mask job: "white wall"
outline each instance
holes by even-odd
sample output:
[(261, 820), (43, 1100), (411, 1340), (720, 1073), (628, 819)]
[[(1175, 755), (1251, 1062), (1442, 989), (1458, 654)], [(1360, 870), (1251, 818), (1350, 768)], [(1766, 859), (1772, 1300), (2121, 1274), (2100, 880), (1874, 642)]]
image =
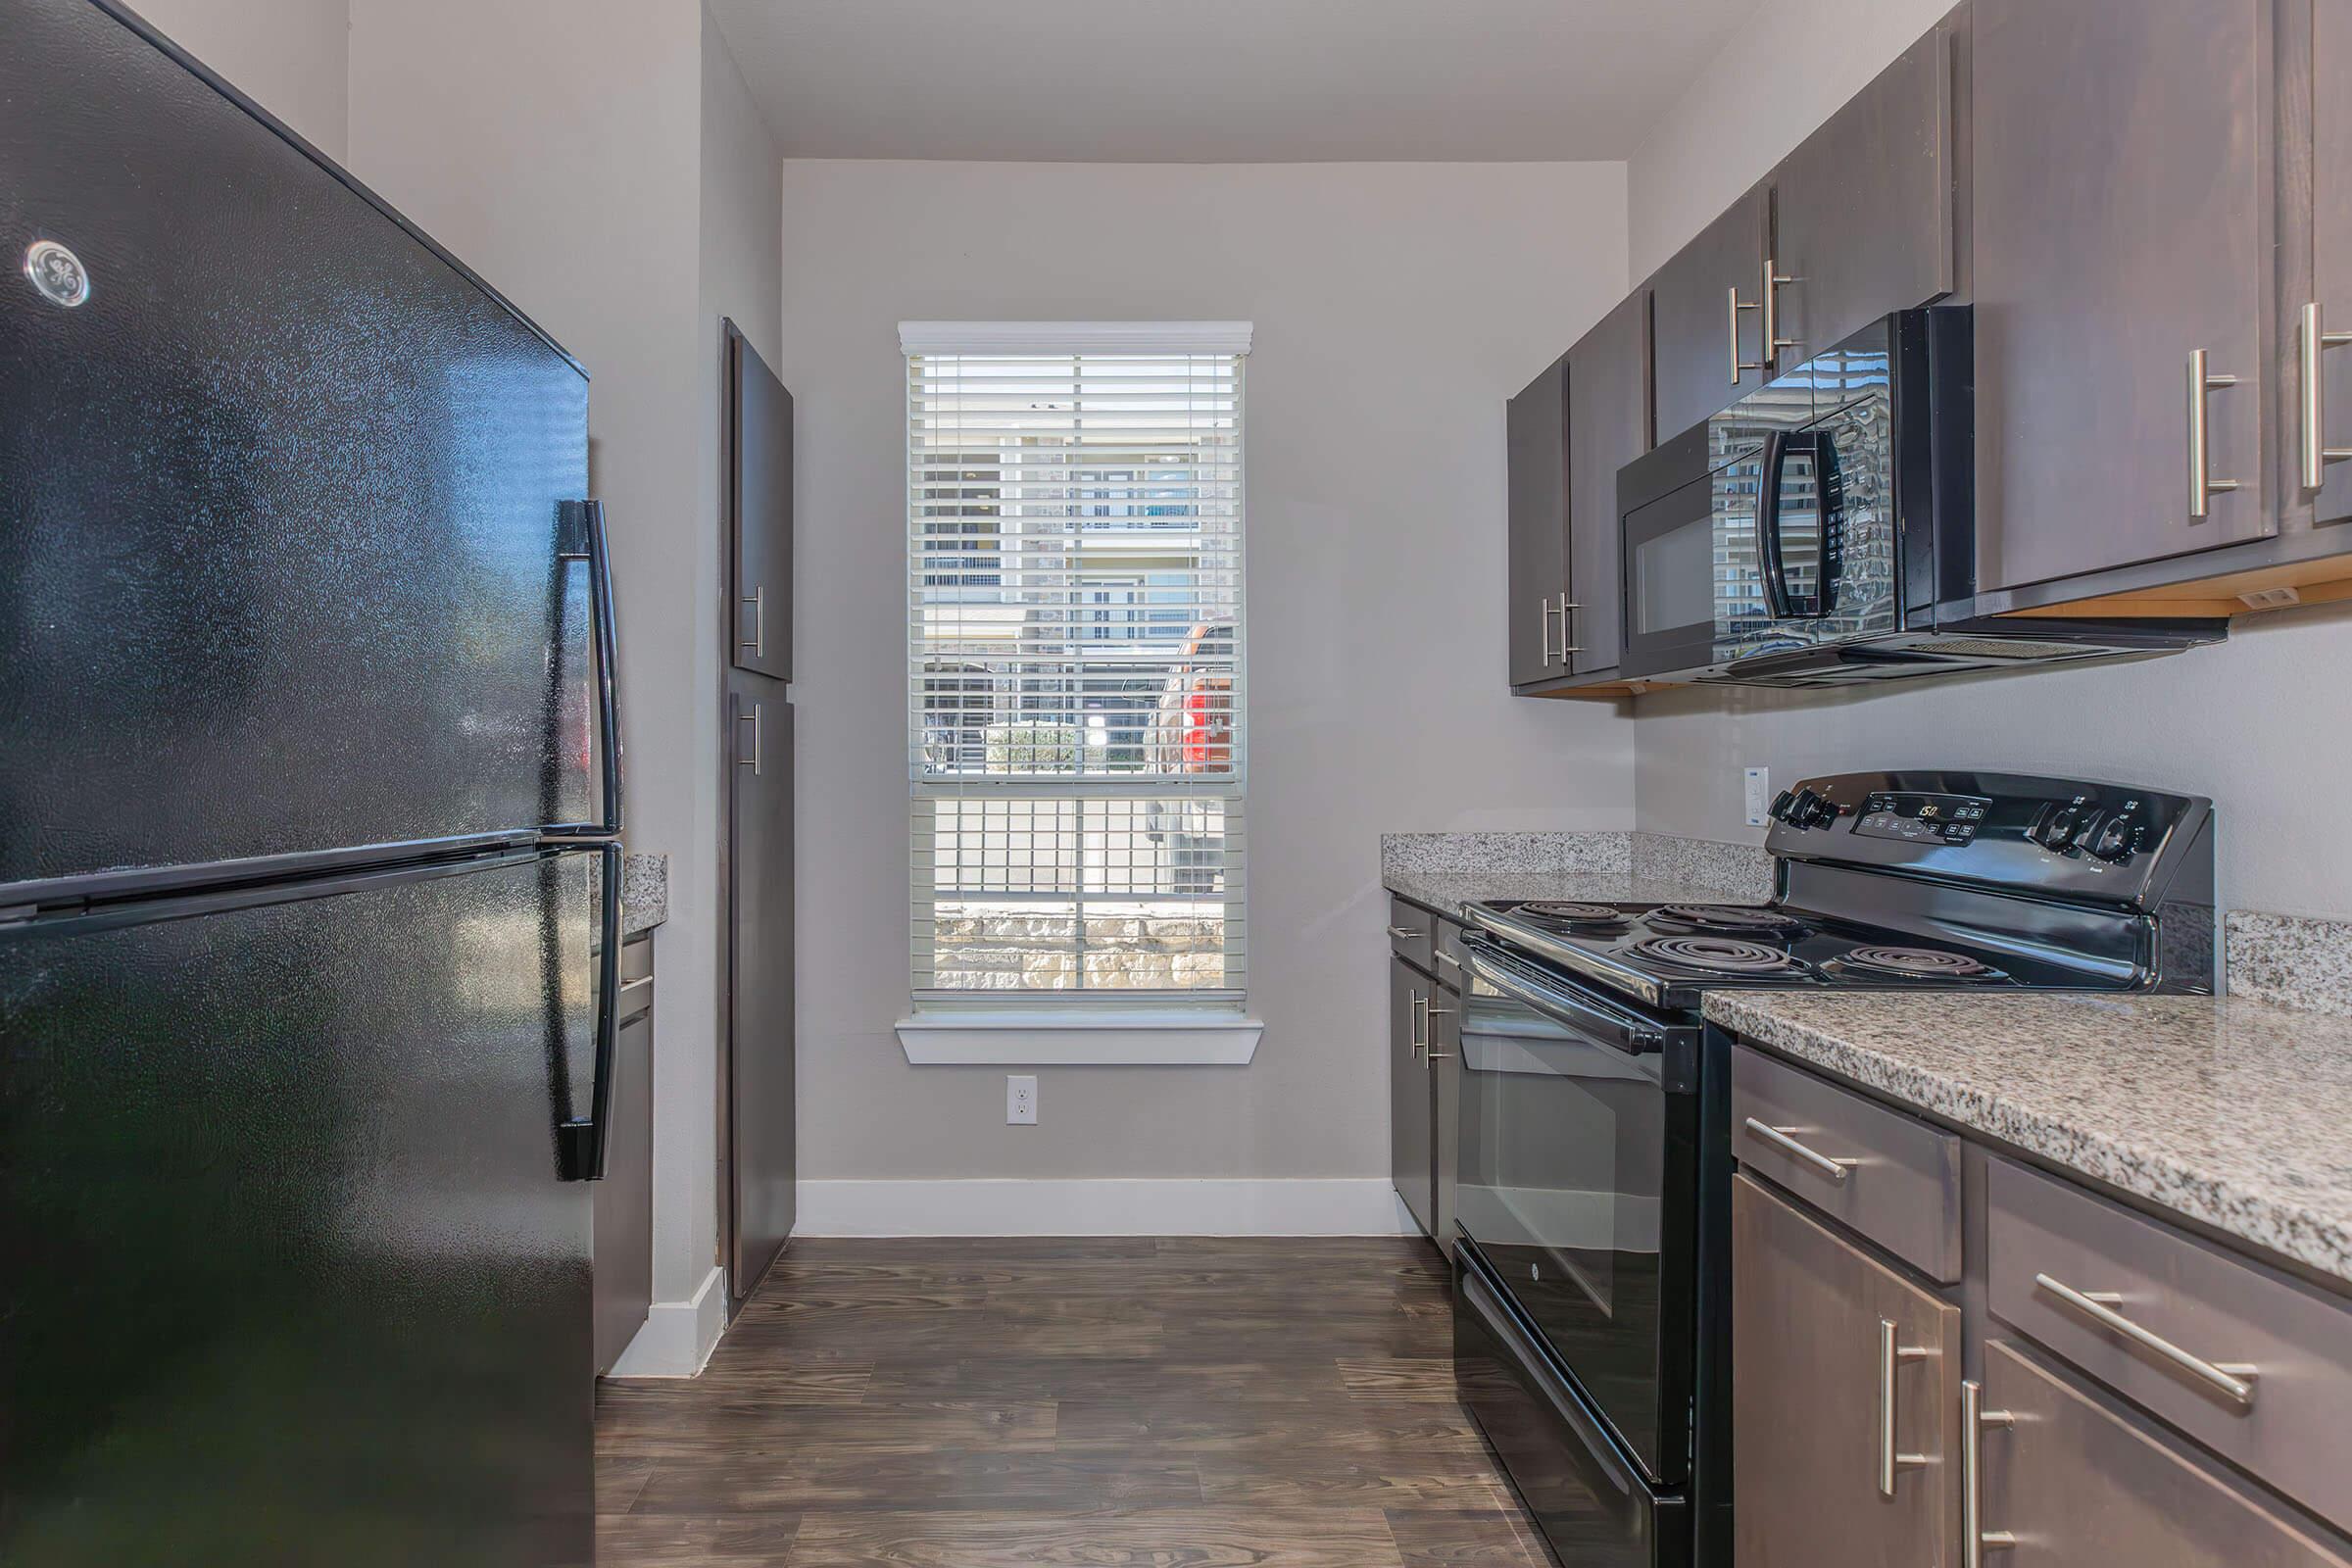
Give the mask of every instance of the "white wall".
[(1652, 128), (1628, 163), (1632, 277), (1645, 277), (1946, 13), (1956, 0), (1763, 0), (1750, 22), (1738, 29), (1701, 73), (1654, 120)]
[(499, 287), (566, 346), (592, 372), (591, 486), (608, 504), (617, 584), (629, 847), (670, 856), (670, 917), (657, 939), (655, 1297), (686, 1299), (710, 1271), (714, 1245), (717, 719), (716, 314), (734, 314), (772, 347), (775, 337), (777, 194), (774, 154), (695, 0), (354, 0), (350, 90), (351, 159), (355, 171)]
[(332, 158), (343, 161), (347, 148), (347, 39), (351, 12), (346, 0), (138, 0), (138, 13), (183, 48)]
[[(1726, 839), (1761, 839), (1743, 825), (1739, 769), (1768, 765), (1778, 788), (1804, 774), (1857, 768), (1957, 764), (2080, 776), (2210, 794), (2220, 806), (2223, 897), (2232, 906), (2331, 914), (2352, 914), (2352, 842), (2325, 828), (2336, 810), (2334, 782), (2352, 766), (2352, 727), (2343, 722), (2342, 671), (2352, 667), (2352, 607), (2317, 608), (2241, 620), (2229, 645), (2146, 662), (1975, 678), (1855, 696), (1685, 689), (1638, 700), (1638, 826), (1650, 831)], [(1642, 276), (1761, 174), (1941, 15), (1942, 0), (1769, 0), (1742, 38), (1769, 36), (1782, 57), (1807, 62), (1807, 72), (1776, 74), (1773, 91), (1743, 90), (1754, 59), (1739, 42), (1669, 108), (1630, 167), (1634, 274)]]
[[(1632, 738), (1610, 707), (1513, 700), (1503, 680), (1503, 401), (1625, 291), (1622, 166), (1099, 166), (787, 162), (782, 374), (799, 401), (798, 616), (801, 1162), (803, 1178), (1383, 1175), (1387, 1168), (1386, 1003), (1377, 838), (1383, 830), (1630, 827)], [(904, 375), (895, 327), (902, 318), (1252, 318), (1257, 335), (1248, 370), (1251, 1007), (1268, 1025), (1256, 1061), (1245, 1068), (1068, 1068), (1042, 1073), (1039, 1126), (1004, 1126), (1004, 1069), (906, 1066), (890, 1025), (906, 1007)]]

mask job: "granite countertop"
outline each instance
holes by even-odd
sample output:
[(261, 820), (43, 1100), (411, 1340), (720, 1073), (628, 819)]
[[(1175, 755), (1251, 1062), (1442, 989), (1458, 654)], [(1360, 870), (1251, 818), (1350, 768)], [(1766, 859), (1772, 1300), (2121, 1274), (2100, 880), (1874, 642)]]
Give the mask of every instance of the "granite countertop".
[(1762, 1044), (2334, 1277), (2352, 1282), (2352, 1019), (2233, 998), (2064, 995), (1845, 994), (1717, 991), (1705, 1000), (1707, 1018)]
[(1430, 871), (1390, 870), (1382, 880), (1388, 891), (1460, 919), (1463, 906), (1476, 900), (1540, 899), (1575, 902), (1717, 903), (1755, 903), (1761, 899), (1731, 894), (1694, 882), (1627, 872), (1553, 870)]
[(667, 858), (666, 855), (626, 853), (622, 864), (622, 933), (624, 937), (634, 936), (665, 921), (667, 910)]

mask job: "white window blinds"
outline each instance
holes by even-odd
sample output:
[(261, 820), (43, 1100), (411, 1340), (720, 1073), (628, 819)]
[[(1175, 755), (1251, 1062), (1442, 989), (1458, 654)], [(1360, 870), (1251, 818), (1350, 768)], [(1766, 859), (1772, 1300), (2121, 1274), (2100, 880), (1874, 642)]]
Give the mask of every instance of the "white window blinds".
[(906, 323), (908, 379), (908, 700), (912, 982), (917, 1001), (1238, 1002), (1246, 988), (1243, 384), (1246, 324)]

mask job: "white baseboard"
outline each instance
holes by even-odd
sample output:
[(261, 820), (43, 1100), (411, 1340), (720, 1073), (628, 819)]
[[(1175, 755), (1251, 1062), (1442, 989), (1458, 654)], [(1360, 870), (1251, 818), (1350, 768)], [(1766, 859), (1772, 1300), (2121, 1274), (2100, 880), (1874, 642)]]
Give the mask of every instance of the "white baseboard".
[(1290, 1236), (1381, 1236), (1414, 1234), (1417, 1228), (1387, 1178), (1246, 1179), (1112, 1179), (804, 1180), (799, 1185), (796, 1235), (840, 1237), (1179, 1235)]
[(652, 1302), (646, 1321), (617, 1359), (610, 1377), (696, 1377), (705, 1367), (724, 1329), (727, 1298), (724, 1271), (714, 1264), (688, 1299)]

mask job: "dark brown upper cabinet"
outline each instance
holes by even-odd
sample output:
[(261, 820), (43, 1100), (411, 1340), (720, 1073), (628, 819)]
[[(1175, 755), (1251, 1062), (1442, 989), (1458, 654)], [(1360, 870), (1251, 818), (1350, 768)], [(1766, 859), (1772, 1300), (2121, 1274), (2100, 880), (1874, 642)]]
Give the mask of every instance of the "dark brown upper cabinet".
[(1761, 184), (1743, 196), (1664, 264), (1650, 280), (1656, 433), (1663, 439), (1678, 435), (1767, 380), (1758, 289), (1766, 254), (1769, 187)]
[(2271, 0), (1973, 0), (1971, 68), (1973, 287), (1976, 308), (1977, 535), (1980, 589), (2008, 589), (2263, 538), (2277, 528), (2264, 429), (2271, 311), (2274, 149)]
[(1570, 666), (1575, 675), (1601, 675), (1616, 669), (1621, 649), (1620, 519), (1617, 505), (1617, 470), (1649, 449), (1648, 299), (1639, 289), (1610, 312), (1569, 351), (1567, 372), (1569, 611), (1564, 631), (1570, 646)]
[[(2352, 330), (2352, 0), (2317, 0), (2313, 7), (2313, 154), (2310, 160), (2313, 279), (2308, 298), (2294, 301), (2296, 416), (2291, 422), (2297, 486), (2313, 494), (2315, 523), (2324, 524), (2352, 519), (2352, 463), (2328, 455), (2352, 450), (2352, 343), (2329, 344), (2328, 337)], [(2315, 374), (2317, 386), (2306, 391), (2303, 376)]]
[(790, 393), (730, 320), (722, 323), (724, 342), (725, 449), (722, 458), (734, 621), (730, 637), (730, 662), (738, 668), (786, 682), (792, 678), (793, 401)]
[(1569, 356), (1563, 355), (1507, 403), (1506, 418), (1508, 441), (1507, 633), (1509, 677), (1515, 687), (1560, 678), (1569, 672), (1563, 606), (1569, 599), (1567, 512), (1566, 389)]
[(1771, 237), (1753, 288), (1759, 337), (1771, 329), (1774, 369), (1785, 372), (1892, 312), (1923, 306), (1950, 293), (1955, 285), (1952, 37), (1948, 26), (1939, 26), (1912, 46), (1798, 147), (1773, 175)]

